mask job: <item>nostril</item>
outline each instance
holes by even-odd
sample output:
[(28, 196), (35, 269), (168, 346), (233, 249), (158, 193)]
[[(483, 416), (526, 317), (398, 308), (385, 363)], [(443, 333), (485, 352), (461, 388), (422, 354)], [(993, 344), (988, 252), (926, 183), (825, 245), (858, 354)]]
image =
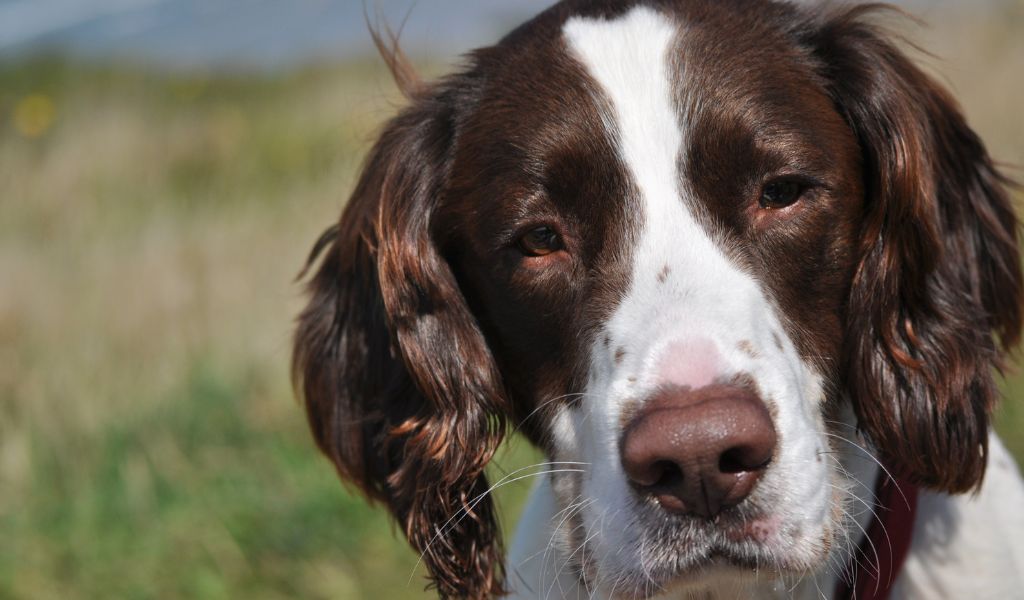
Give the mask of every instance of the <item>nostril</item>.
[(639, 484), (639, 489), (644, 493), (655, 499), (667, 511), (678, 514), (684, 514), (691, 509), (686, 503), (684, 489), (686, 482), (683, 467), (673, 461), (667, 460), (658, 460), (652, 464), (652, 473), (656, 473), (656, 476), (649, 485)]
[(739, 455), (741, 451), (740, 449), (732, 449), (721, 455), (719, 462), (719, 470), (721, 473), (734, 474), (747, 471)]
[(728, 474), (738, 474), (742, 473), (762, 470), (767, 467), (771, 460), (771, 455), (758, 450), (757, 448), (746, 446), (732, 447), (720, 455), (718, 468), (721, 473)]
[(654, 459), (648, 458), (644, 460), (636, 460), (625, 465), (628, 477), (636, 487), (650, 491), (664, 489), (683, 481), (683, 474), (681, 468), (671, 460), (665, 459)]
[(684, 477), (682, 471), (678, 465), (670, 461), (659, 461), (654, 464), (658, 474), (656, 481), (649, 487), (664, 490), (671, 489), (682, 483)]

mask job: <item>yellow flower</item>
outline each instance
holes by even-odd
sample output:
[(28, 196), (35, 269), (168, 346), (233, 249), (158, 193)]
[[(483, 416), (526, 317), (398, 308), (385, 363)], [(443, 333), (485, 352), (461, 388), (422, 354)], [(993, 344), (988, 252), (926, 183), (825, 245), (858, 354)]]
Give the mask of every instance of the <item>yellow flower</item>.
[(14, 126), (21, 135), (27, 138), (36, 138), (46, 133), (53, 124), (56, 114), (56, 108), (52, 99), (45, 95), (36, 93), (28, 95), (21, 99), (15, 107), (13, 114)]

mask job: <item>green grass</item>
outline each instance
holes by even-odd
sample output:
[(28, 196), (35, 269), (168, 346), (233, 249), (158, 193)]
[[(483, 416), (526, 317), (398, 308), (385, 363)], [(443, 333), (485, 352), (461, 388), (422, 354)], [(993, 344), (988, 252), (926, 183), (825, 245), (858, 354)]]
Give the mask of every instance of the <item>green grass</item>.
[[(300, 289), (292, 281), (317, 233), (336, 218), (373, 134), (399, 103), (377, 62), (318, 67), (279, 76), (168, 75), (128, 66), (88, 65), (44, 59), (0, 68), (0, 598), (424, 598), (416, 557), (393, 530), (383, 511), (369, 506), (339, 483), (328, 462), (316, 454), (288, 382), (291, 321), (301, 306)], [(1015, 107), (1002, 101), (1024, 94), (1018, 73), (997, 58), (1008, 55), (1024, 63), (1024, 52), (1006, 52), (1013, 37), (981, 45), (973, 59), (990, 67), (982, 72), (951, 66), (946, 72), (976, 125), (1003, 160), (1024, 164), (1024, 134)], [(998, 426), (1017, 457), (1024, 457), (1024, 378), (1010, 381)], [(514, 516), (529, 482), (504, 489), (498, 501)], [(507, 469), (524, 463), (534, 456), (521, 442), (498, 461)]]
[[(384, 514), (341, 486), (329, 463), (316, 453), (288, 381), (291, 321), (301, 305), (300, 287), (292, 282), (318, 232), (336, 219), (376, 127), (398, 105), (389, 81), (372, 63), (317, 68), (277, 77), (208, 76), (156, 74), (132, 67), (77, 64), (47, 59), (0, 69), (0, 307), (0, 598), (424, 598), (423, 572)], [(36, 137), (27, 136), (15, 119), (24, 98), (42, 96), (53, 105), (53, 121)], [(514, 512), (529, 485), (523, 482), (502, 494), (500, 502)], [(521, 465), (532, 453), (520, 444), (498, 462)]]
[[(291, 321), (302, 301), (292, 280), (318, 231), (337, 218), (357, 166), (377, 125), (395, 106), (386, 78), (363, 65), (315, 69), (277, 78), (169, 76), (126, 67), (102, 67), (49, 60), (0, 70), (0, 281), (0, 540), (0, 598), (306, 598), (424, 598), (422, 572), (414, 572), (415, 555), (394, 535), (385, 515), (342, 487), (328, 462), (316, 454), (287, 378)], [(51, 101), (55, 118), (39, 137), (27, 137), (15, 121), (18, 102), (32, 95)]]

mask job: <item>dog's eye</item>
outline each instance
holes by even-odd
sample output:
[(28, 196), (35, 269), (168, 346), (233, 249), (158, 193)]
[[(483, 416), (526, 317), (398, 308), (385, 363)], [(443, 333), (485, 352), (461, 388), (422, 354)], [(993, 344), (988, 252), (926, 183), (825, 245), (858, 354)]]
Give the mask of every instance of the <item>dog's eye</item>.
[(562, 240), (556, 231), (550, 227), (546, 226), (541, 226), (530, 231), (521, 237), (518, 243), (518, 247), (524, 255), (535, 257), (545, 256), (553, 253), (563, 248)]
[(795, 180), (778, 180), (769, 183), (764, 186), (761, 197), (759, 201), (760, 206), (765, 209), (780, 209), (785, 208), (797, 202), (806, 189), (806, 186), (800, 182)]

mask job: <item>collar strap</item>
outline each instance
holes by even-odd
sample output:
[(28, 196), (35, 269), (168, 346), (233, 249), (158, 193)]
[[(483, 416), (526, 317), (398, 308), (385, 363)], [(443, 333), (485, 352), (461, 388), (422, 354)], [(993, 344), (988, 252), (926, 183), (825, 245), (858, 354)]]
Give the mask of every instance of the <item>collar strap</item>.
[(876, 503), (874, 507), (874, 515), (864, 538), (852, 557), (836, 587), (835, 600), (887, 600), (909, 551), (918, 502), (918, 487), (902, 479), (894, 480), (883, 472), (879, 474), (875, 489)]

